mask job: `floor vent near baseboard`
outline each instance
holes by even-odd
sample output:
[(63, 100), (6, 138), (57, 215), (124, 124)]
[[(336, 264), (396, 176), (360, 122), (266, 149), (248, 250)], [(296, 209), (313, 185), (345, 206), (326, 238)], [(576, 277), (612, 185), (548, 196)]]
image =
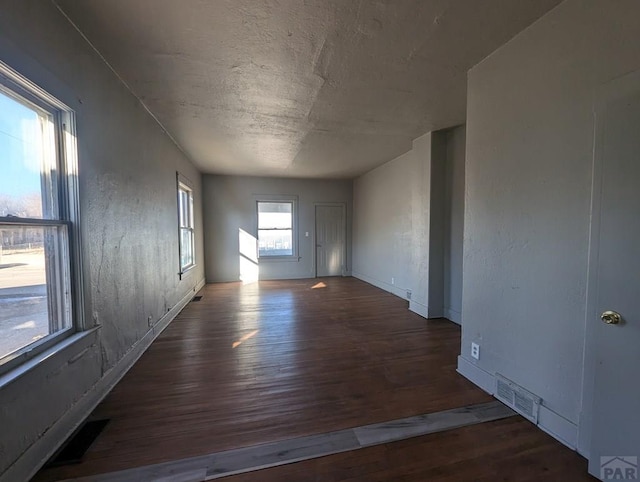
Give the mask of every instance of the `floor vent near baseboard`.
[(201, 300), (203, 296), (201, 295), (197, 295), (199, 296), (194, 296), (191, 301), (193, 302), (197, 302), (201, 301)]
[(523, 388), (499, 374), (496, 372), (497, 387), (495, 396), (501, 401), (532, 422), (537, 424), (539, 410), (541, 398), (529, 392)]
[(61, 466), (81, 463), (83, 456), (108, 423), (109, 419), (86, 421), (65, 443), (52, 457), (45, 465), (44, 468), (56, 467)]

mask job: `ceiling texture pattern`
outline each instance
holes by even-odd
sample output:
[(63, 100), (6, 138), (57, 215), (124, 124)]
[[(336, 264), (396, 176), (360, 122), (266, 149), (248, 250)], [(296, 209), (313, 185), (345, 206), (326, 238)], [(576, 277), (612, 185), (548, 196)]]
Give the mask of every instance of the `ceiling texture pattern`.
[(554, 0), (54, 0), (160, 122), (201, 171), (209, 173), (288, 177), (353, 178), (409, 150), (413, 139), (429, 131), (453, 126), (466, 121), (466, 71), (560, 2)]

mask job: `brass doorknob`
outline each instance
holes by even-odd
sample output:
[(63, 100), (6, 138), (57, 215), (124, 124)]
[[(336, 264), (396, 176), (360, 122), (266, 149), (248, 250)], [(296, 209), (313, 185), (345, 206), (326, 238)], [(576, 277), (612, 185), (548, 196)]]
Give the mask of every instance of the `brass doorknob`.
[(606, 311), (601, 314), (601, 319), (604, 323), (608, 324), (613, 325), (619, 324), (621, 322), (622, 318), (620, 314), (614, 311)]

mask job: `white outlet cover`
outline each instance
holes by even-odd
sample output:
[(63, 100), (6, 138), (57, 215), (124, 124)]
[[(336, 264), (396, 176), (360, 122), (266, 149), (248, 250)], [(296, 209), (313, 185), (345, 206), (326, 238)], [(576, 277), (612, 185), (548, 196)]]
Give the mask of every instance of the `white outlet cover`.
[(480, 352), (480, 348), (479, 344), (476, 343), (472, 343), (471, 346), (471, 356), (475, 359), (479, 360)]

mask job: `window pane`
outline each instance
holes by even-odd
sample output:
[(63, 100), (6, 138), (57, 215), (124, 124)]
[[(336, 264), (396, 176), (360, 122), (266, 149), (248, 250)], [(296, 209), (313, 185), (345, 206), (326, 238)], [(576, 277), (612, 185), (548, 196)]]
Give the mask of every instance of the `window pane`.
[(193, 227), (193, 197), (191, 191), (185, 190), (180, 187), (178, 192), (179, 212), (179, 227)]
[(288, 202), (258, 202), (258, 229), (292, 229), (292, 203)]
[(0, 166), (2, 174), (0, 176), (0, 216), (12, 215), (22, 217), (43, 218), (43, 205), (50, 190), (44, 186), (47, 179), (42, 173), (45, 166), (45, 155), (49, 155), (47, 129), (49, 118), (28, 104), (19, 101), (0, 90)]
[(259, 256), (293, 256), (292, 229), (288, 230), (259, 230), (259, 238), (258, 242), (259, 252)]
[(70, 291), (69, 276), (67, 265), (67, 232), (64, 226), (38, 227), (4, 226), (0, 228), (0, 359), (42, 338), (70, 327), (71, 323), (69, 295)]
[(181, 269), (188, 268), (194, 264), (194, 234), (192, 230), (188, 228), (181, 228), (180, 233), (180, 243)]

